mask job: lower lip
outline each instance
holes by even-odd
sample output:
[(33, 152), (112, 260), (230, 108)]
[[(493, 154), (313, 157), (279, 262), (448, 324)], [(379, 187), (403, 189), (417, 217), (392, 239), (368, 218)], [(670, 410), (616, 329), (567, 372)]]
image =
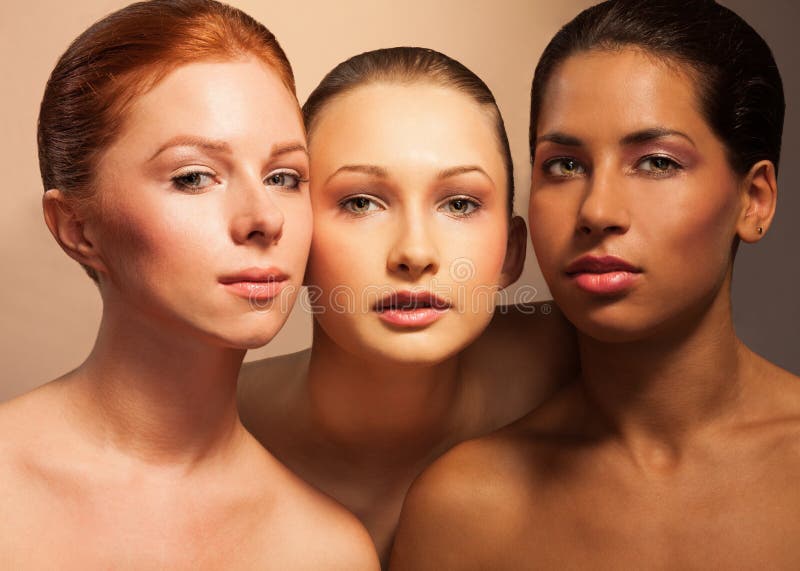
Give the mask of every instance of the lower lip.
[(396, 326), (413, 328), (414, 327), (423, 327), (431, 324), (443, 317), (447, 309), (425, 308), (406, 310), (389, 309), (378, 311), (378, 315), (383, 322)]
[(602, 295), (612, 295), (624, 293), (632, 287), (640, 274), (639, 273), (624, 271), (615, 271), (604, 273), (580, 273), (572, 276), (578, 287), (590, 293)]
[(222, 284), (228, 291), (240, 297), (250, 300), (269, 300), (277, 297), (287, 284), (287, 280), (262, 282), (237, 282)]

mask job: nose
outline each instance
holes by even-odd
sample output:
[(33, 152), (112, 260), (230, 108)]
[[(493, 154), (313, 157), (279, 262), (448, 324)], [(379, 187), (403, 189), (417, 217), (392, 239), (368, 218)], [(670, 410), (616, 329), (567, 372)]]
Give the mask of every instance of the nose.
[(399, 275), (409, 280), (416, 280), (427, 273), (433, 275), (437, 274), (439, 267), (439, 255), (434, 241), (423, 217), (418, 215), (414, 215), (405, 217), (398, 231), (397, 236), (390, 250), (387, 261), (387, 267), (390, 273)]
[(243, 181), (234, 188), (228, 189), (228, 198), (232, 212), (230, 227), (231, 236), (235, 243), (240, 244), (251, 243), (265, 245), (277, 244), (282, 236), (284, 224), (284, 214), (268, 190), (260, 179), (253, 177), (254, 180)]
[(579, 234), (597, 237), (612, 234), (624, 234), (630, 228), (630, 217), (626, 202), (624, 187), (624, 182), (608, 169), (597, 168), (587, 180), (586, 190), (578, 213), (576, 230)]

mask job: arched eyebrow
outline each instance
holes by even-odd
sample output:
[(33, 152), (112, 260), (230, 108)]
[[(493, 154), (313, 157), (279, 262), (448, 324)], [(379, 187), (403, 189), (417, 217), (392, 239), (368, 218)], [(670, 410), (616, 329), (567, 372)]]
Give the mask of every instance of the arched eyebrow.
[(659, 127), (654, 127), (634, 132), (623, 137), (619, 142), (624, 146), (639, 144), (666, 137), (673, 136), (678, 136), (684, 138), (694, 146), (694, 142), (690, 136), (683, 132), (671, 129)]
[(376, 165), (360, 164), (352, 164), (350, 165), (344, 165), (340, 167), (327, 178), (325, 182), (326, 184), (334, 177), (343, 172), (352, 172), (370, 175), (379, 178), (384, 179), (388, 178), (388, 171), (384, 168)]
[[(653, 140), (670, 136), (678, 136), (684, 138), (694, 146), (694, 142), (689, 135), (681, 131), (659, 127), (653, 127), (634, 132), (624, 136), (620, 140), (621, 146), (628, 146), (648, 142)], [(542, 142), (551, 142), (560, 146), (575, 147), (583, 146), (583, 141), (577, 137), (560, 132), (551, 132), (536, 138), (535, 146), (537, 146)]]
[[(179, 135), (170, 139), (162, 145), (158, 149), (149, 160), (152, 161), (163, 152), (170, 148), (177, 147), (193, 147), (219, 153), (231, 154), (231, 147), (226, 141), (213, 139), (191, 135)], [(271, 149), (270, 154), (273, 157), (300, 151), (308, 155), (308, 152), (305, 145), (299, 141), (291, 141), (274, 144)]]
[(441, 171), (436, 175), (439, 180), (463, 174), (475, 172), (481, 174), (492, 183), (492, 179), (484, 169), (477, 165), (464, 165), (462, 166), (458, 166), (445, 169)]
[(560, 132), (551, 132), (536, 138), (534, 147), (543, 142), (551, 142), (558, 145), (572, 147), (579, 147), (583, 145), (583, 143), (579, 138)]

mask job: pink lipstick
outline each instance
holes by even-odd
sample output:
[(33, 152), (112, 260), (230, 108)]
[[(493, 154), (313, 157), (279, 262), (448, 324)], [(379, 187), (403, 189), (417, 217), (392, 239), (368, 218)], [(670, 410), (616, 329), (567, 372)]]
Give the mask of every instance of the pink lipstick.
[(246, 299), (264, 301), (274, 298), (281, 292), (288, 283), (288, 275), (276, 268), (248, 268), (219, 278), (219, 282), (230, 292)]
[(573, 262), (567, 267), (565, 272), (568, 277), (575, 280), (576, 285), (581, 289), (587, 292), (599, 295), (616, 295), (624, 293), (634, 286), (642, 270), (619, 258), (611, 256), (594, 256), (586, 255)]
[(430, 292), (398, 291), (385, 296), (375, 304), (374, 309), (382, 321), (393, 326), (410, 328), (427, 326), (439, 320), (451, 306), (450, 303)]

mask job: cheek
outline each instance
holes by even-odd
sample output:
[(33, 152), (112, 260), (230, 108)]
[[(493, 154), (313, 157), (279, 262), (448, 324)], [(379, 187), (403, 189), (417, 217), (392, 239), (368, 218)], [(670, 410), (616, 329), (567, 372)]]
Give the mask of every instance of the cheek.
[(547, 276), (556, 271), (555, 262), (568, 247), (575, 233), (576, 219), (575, 213), (578, 206), (568, 203), (563, 197), (559, 198), (543, 193), (534, 192), (531, 196), (529, 208), (529, 222), (531, 238), (537, 260), (543, 275)]
[(104, 209), (102, 220), (102, 250), (106, 264), (124, 275), (145, 278), (153, 274), (163, 277), (176, 274), (185, 266), (195, 266), (201, 262), (198, 258), (215, 251), (214, 242), (208, 238), (220, 230), (207, 212), (208, 208), (196, 203), (189, 208), (184, 204), (172, 204), (168, 203), (150, 204), (142, 201), (135, 203), (120, 202)]
[[(705, 270), (715, 273), (726, 271), (731, 259), (738, 209), (735, 190), (726, 188), (708, 189), (706, 200), (701, 201), (696, 199), (676, 200), (671, 204), (663, 203), (661, 208), (652, 208), (647, 214), (650, 223), (640, 224), (644, 244), (653, 244), (653, 253), (660, 253), (664, 260), (653, 260), (671, 271), (686, 272), (688, 268), (695, 272)], [(661, 249), (655, 246), (663, 243)]]

